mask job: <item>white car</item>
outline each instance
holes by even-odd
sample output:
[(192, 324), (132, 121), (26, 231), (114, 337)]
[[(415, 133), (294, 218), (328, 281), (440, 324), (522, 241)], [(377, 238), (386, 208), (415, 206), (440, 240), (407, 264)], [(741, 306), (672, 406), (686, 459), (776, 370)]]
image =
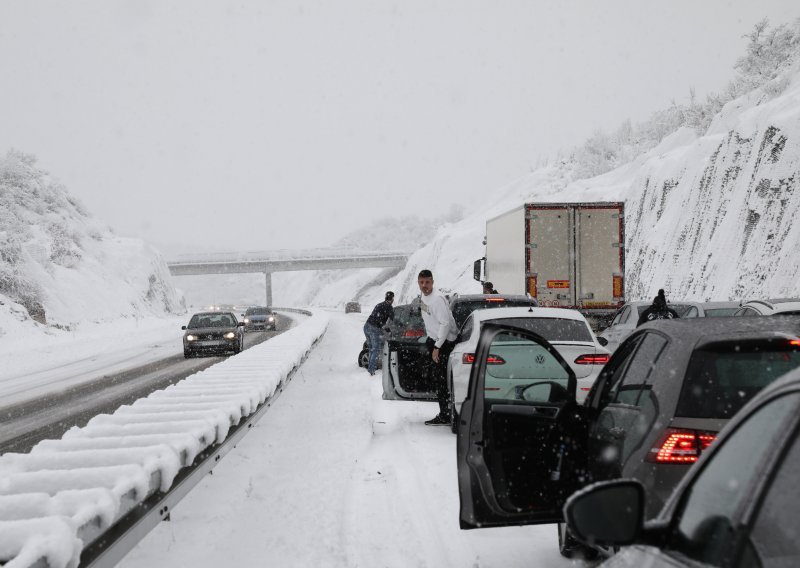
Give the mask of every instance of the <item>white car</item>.
[(800, 315), (800, 299), (770, 299), (768, 300), (753, 300), (745, 303), (735, 312), (734, 316), (760, 316), (783, 315)]
[[(465, 321), (459, 333), (458, 341), (449, 358), (448, 373), (454, 422), (468, 391), (469, 378), (482, 325), (488, 322), (513, 325), (538, 334), (548, 341), (570, 365), (577, 377), (576, 400), (582, 404), (603, 366), (609, 360), (610, 352), (600, 344), (583, 315), (574, 310), (555, 308), (528, 307), (475, 310)], [(495, 361), (488, 364), (503, 365), (502, 357)]]
[[(612, 352), (636, 329), (639, 317), (653, 303), (649, 301), (626, 302), (618, 311), (609, 326), (597, 335), (607, 342), (607, 348)], [(680, 318), (706, 317), (705, 309), (736, 307), (737, 303), (732, 303), (668, 302), (668, 307), (675, 310)], [(723, 315), (731, 315), (731, 312)]]

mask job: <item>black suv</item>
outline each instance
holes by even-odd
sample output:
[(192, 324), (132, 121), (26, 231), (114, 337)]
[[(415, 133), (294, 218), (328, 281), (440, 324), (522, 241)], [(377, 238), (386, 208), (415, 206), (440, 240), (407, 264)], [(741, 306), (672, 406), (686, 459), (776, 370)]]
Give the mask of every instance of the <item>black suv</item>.
[[(645, 511), (648, 519), (656, 515), (688, 469), (714, 441), (719, 431), (745, 403), (773, 380), (800, 365), (800, 317), (720, 318), (658, 321), (640, 327), (620, 345), (599, 376), (582, 407), (575, 402), (575, 375), (557, 352), (540, 336), (509, 325), (487, 324), (481, 335), (466, 397), (458, 424), (457, 459), (461, 503), (460, 524), (465, 528), (562, 522), (562, 507), (567, 496), (590, 482), (623, 477), (638, 479), (648, 491)], [(515, 383), (508, 396), (497, 397), (509, 389), (485, 389), (488, 374), (491, 381), (500, 376)], [(559, 528), (562, 553), (569, 555), (573, 547), (570, 535)], [(501, 356), (503, 361), (502, 374), (491, 362)]]

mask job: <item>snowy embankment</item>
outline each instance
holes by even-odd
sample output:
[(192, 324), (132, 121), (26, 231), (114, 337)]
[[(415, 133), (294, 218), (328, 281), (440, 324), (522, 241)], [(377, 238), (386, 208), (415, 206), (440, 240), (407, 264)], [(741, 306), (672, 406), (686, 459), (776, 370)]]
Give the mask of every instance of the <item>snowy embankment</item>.
[(82, 549), (94, 538), (155, 491), (167, 491), (181, 468), (191, 465), (197, 455), (207, 447), (225, 440), (229, 429), (267, 400), (305, 357), (328, 327), (328, 316), (324, 313), (315, 313), (298, 326), (131, 405), (121, 407), (112, 415), (98, 415), (83, 428), (72, 428), (62, 439), (41, 441), (29, 454), (6, 454), (0, 457), (0, 562), (12, 559), (6, 566), (27, 567), (44, 558), (50, 568), (76, 567)]

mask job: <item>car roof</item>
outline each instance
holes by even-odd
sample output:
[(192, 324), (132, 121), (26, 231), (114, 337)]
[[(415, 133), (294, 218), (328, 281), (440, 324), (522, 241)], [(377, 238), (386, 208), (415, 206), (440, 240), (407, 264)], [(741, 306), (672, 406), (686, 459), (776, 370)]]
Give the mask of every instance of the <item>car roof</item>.
[(208, 311), (204, 312), (198, 312), (193, 314), (192, 317), (197, 316), (209, 316), (225, 314), (230, 315), (235, 317), (233, 313), (234, 312), (226, 311)]
[(701, 341), (705, 343), (712, 341), (740, 338), (744, 336), (760, 337), (778, 334), (788, 334), (800, 337), (800, 316), (774, 316), (769, 318), (759, 317), (719, 318), (696, 318), (661, 320), (657, 320), (643, 324), (636, 331), (644, 329), (656, 329), (683, 343), (695, 344)]
[(503, 308), (495, 308), (483, 310), (475, 310), (472, 314), (475, 321), (485, 321), (498, 319), (517, 318), (550, 318), (569, 319), (586, 322), (586, 318), (576, 310), (570, 309), (542, 307), (507, 307)]
[(476, 301), (492, 299), (501, 299), (517, 301), (528, 301), (534, 304), (538, 303), (535, 299), (526, 295), (514, 294), (467, 294), (465, 295), (458, 295), (451, 299), (451, 304), (463, 301)]
[(701, 302), (700, 304), (704, 309), (727, 308), (737, 308), (741, 306), (741, 303), (736, 301), (710, 301), (708, 302)]

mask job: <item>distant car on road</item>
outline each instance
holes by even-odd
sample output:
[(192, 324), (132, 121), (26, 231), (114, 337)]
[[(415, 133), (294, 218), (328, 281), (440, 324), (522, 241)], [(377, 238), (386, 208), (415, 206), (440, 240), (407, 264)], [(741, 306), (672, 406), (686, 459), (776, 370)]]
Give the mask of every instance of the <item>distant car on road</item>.
[(779, 567), (800, 566), (800, 534), (796, 514), (800, 507), (800, 494), (797, 490), (797, 473), (800, 468), (800, 370), (786, 375), (752, 399), (722, 431), (718, 440), (688, 472), (656, 519), (646, 525), (647, 488), (636, 480), (624, 479), (599, 483), (575, 494), (566, 503), (565, 512), (571, 533), (578, 535), (582, 541), (610, 547), (623, 547), (606, 565), (618, 568), (673, 568), (702, 566), (749, 567)]
[(361, 306), (359, 302), (355, 301), (345, 303), (345, 313), (361, 313)]
[[(555, 308), (532, 307), (528, 308), (502, 308), (490, 310), (476, 310), (467, 317), (457, 339), (457, 343), (449, 359), (448, 375), (450, 382), (451, 403), (455, 425), (463, 401), (467, 395), (470, 373), (473, 365), (481, 327), (486, 323), (498, 323), (532, 331), (540, 335), (556, 348), (576, 374), (577, 384), (576, 398), (579, 403), (583, 402), (604, 365), (609, 361), (610, 352), (598, 342), (585, 317), (576, 310)], [(502, 358), (490, 356), (490, 369), (500, 369), (505, 363)]]
[(276, 330), (277, 322), (277, 315), (270, 308), (264, 307), (249, 307), (243, 315), (245, 331), (253, 331), (258, 329), (265, 330)]
[(762, 316), (785, 315), (800, 315), (800, 299), (772, 299), (768, 300), (754, 300), (744, 303), (733, 315), (738, 317), (745, 316)]
[[(579, 545), (563, 530), (562, 507), (567, 496), (591, 482), (631, 476), (644, 484), (648, 493), (644, 507), (646, 518), (655, 517), (690, 466), (712, 445), (723, 425), (758, 392), (784, 374), (800, 366), (800, 317), (776, 317), (768, 318), (696, 318), (652, 321), (640, 327), (621, 344), (597, 378), (583, 406), (576, 404), (576, 374), (555, 347), (538, 334), (507, 325), (484, 324), (475, 354), (466, 400), (462, 404), (458, 427), (457, 464), (461, 506), (460, 519), (463, 528), (550, 523), (560, 523), (559, 540), (562, 553), (571, 556)], [(492, 357), (502, 357), (505, 365), (493, 366)], [(493, 388), (503, 381), (513, 388)]]
[(225, 352), (240, 353), (244, 348), (244, 322), (239, 322), (232, 312), (213, 311), (196, 313), (192, 316), (188, 325), (180, 328), (185, 331), (183, 338), (184, 356), (188, 358), (198, 355), (215, 354)]
[[(635, 330), (640, 316), (653, 303), (646, 301), (626, 302), (615, 315), (610, 325), (601, 332), (598, 337), (607, 342), (608, 349), (614, 351), (625, 338)], [(722, 313), (723, 310), (737, 309), (738, 304), (734, 302), (715, 302), (711, 303), (693, 302), (669, 302), (668, 308), (675, 310), (680, 318), (685, 319), (710, 316), (727, 315), (732, 315), (732, 313)], [(717, 310), (712, 313), (706, 314), (706, 305), (709, 310)]]

